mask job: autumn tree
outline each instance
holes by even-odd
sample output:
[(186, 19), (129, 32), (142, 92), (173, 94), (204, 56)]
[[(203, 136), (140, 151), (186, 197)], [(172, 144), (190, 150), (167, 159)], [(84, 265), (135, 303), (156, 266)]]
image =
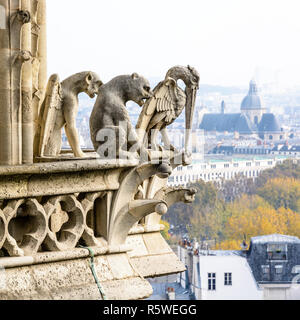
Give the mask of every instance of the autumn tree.
[(300, 214), (288, 209), (282, 207), (277, 210), (264, 200), (258, 196), (244, 196), (241, 199), (230, 206), (229, 210), (232, 214), (228, 219), (225, 226), (225, 240), (218, 245), (217, 248), (222, 249), (226, 249), (237, 250), (244, 239), (245, 235), (249, 242), (252, 237), (263, 235), (274, 234), (274, 233), (300, 236)]
[(264, 171), (259, 178), (254, 181), (242, 176), (238, 176), (233, 180), (225, 182), (221, 187), (212, 183), (206, 183), (201, 180), (190, 186), (197, 189), (197, 195), (194, 203), (190, 205), (175, 204), (164, 218), (170, 223), (176, 226), (177, 225), (187, 226), (188, 231), (191, 238), (195, 237), (199, 240), (211, 240), (215, 239), (219, 242), (216, 248), (221, 249), (225, 249), (240, 250), (242, 241), (246, 235), (249, 243), (251, 237), (276, 233), (292, 235), (300, 237), (300, 165), (292, 161), (286, 161), (282, 164), (278, 165), (274, 168)]
[(293, 160), (287, 160), (282, 163), (283, 164), (278, 164), (273, 168), (263, 171), (257, 179), (256, 178), (255, 184), (257, 188), (259, 188), (265, 186), (271, 179), (278, 178), (291, 178), (295, 179), (300, 180), (300, 166), (298, 162)]
[(297, 212), (300, 212), (300, 181), (293, 178), (275, 178), (270, 180), (262, 187), (257, 190), (257, 194), (259, 195), (267, 201), (276, 209), (283, 207), (287, 209), (289, 208)]
[(162, 221), (160, 223), (165, 227), (164, 230), (161, 231), (161, 233), (165, 240), (169, 240), (170, 238), (169, 232), (170, 226), (168, 222), (164, 220), (160, 220)]

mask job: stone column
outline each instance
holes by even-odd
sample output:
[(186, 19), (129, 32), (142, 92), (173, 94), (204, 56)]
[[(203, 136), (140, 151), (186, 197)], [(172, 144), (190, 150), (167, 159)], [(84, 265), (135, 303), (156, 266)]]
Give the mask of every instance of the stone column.
[[(22, 164), (29, 164), (33, 163), (33, 123), (32, 88), (32, 57), (31, 59), (32, 43), (31, 30), (32, 26), (30, 22), (23, 25), (22, 29), (21, 46), (21, 50), (28, 53), (30, 57), (29, 61), (25, 61), (22, 67), (21, 87), (22, 93)], [(21, 9), (25, 12), (30, 12), (31, 8), (31, 0), (21, 0)]]
[(0, 122), (0, 165), (12, 164), (12, 122), (11, 99), (11, 73), (10, 62), (11, 58), (10, 43), (10, 33), (9, 18), (10, 14), (9, 5), (9, 0), (0, 0), (1, 14), (1, 18), (5, 16), (5, 22), (1, 21), (0, 36), (0, 115), (1, 113)]
[[(25, 2), (17, 0), (0, 0), (1, 7), (5, 9), (5, 28), (0, 30), (0, 110), (1, 114), (0, 123), (0, 165), (17, 165), (22, 164), (22, 90), (21, 90), (23, 83), (25, 86), (24, 92), (29, 98), (29, 105), (31, 100), (30, 91), (31, 84), (30, 69), (30, 53), (31, 45), (28, 39), (28, 27), (27, 25), (30, 21), (30, 15), (28, 11), (21, 11), (23, 3), (26, 9), (28, 9), (30, 1)], [(24, 70), (23, 66), (28, 63)], [(26, 78), (26, 83), (22, 80)], [(23, 76), (22, 71), (25, 71)]]
[(0, 165), (16, 165), (22, 163), (22, 119), (21, 96), (21, 71), (23, 62), (28, 58), (26, 54), (21, 52), (21, 29), (27, 18), (18, 15), (20, 9), (18, 0), (0, 0), (1, 8), (5, 10), (5, 28), (0, 30), (0, 91), (0, 110), (1, 114), (0, 125)]
[[(37, 125), (38, 117), (38, 112), (41, 101), (39, 90), (39, 78), (40, 62), (38, 58), (38, 48), (40, 33), (40, 27), (37, 22), (38, 8), (39, 0), (31, 0), (31, 39), (32, 45), (31, 43), (32, 63), (32, 99), (33, 121), (33, 128), (34, 136), (36, 132), (38, 124)], [(36, 148), (34, 143), (33, 151), (34, 149), (34, 154), (36, 154)]]
[(35, 125), (38, 118), (39, 109), (44, 98), (47, 79), (47, 71), (46, 62), (47, 58), (46, 33), (46, 0), (0, 0), (0, 39), (0, 154), (0, 165), (12, 165), (29, 164), (33, 162), (33, 141)]
[(24, 62), (30, 59), (28, 52), (23, 52), (21, 47), (22, 37), (22, 29), (25, 23), (28, 23), (28, 19), (24, 16), (18, 14), (20, 9), (20, 0), (9, 0), (9, 18), (10, 56), (10, 61), (6, 67), (10, 69), (11, 76), (10, 89), (11, 106), (10, 110), (11, 116), (11, 132), (12, 152), (10, 162), (9, 164), (14, 165), (22, 164), (22, 104), (21, 95), (22, 69)]
[(47, 82), (47, 43), (46, 8), (46, 0), (38, 0), (37, 22), (40, 28), (40, 34), (38, 44), (38, 57), (40, 64), (38, 82), (38, 87), (40, 99), (40, 102), (39, 109), (44, 99)]
[[(32, 12), (33, 18), (32, 35), (32, 39), (33, 65), (33, 109), (34, 131), (34, 135), (36, 135), (38, 130), (39, 124), (38, 125), (39, 118), (39, 114), (42, 103), (44, 101), (47, 82), (47, 43), (46, 20), (46, 0), (32, 0)], [(35, 137), (34, 142), (34, 155), (37, 155), (39, 151), (39, 141), (38, 137)]]

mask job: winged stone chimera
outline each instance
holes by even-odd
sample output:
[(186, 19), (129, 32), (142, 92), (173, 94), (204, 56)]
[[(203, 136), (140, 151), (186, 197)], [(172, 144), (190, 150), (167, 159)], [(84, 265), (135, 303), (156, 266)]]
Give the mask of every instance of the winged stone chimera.
[(80, 158), (84, 158), (85, 156), (80, 147), (78, 132), (76, 126), (76, 119), (78, 112), (78, 95), (83, 92), (89, 95), (90, 98), (94, 98), (103, 84), (96, 73), (88, 71), (75, 74), (61, 82), (57, 74), (52, 75), (49, 79), (45, 99), (39, 114), (39, 129), (35, 137), (35, 155), (39, 157), (58, 157), (60, 153), (62, 144), (62, 129), (64, 126), (67, 137), (75, 157)]
[[(143, 142), (147, 147), (152, 143), (152, 148), (157, 149), (157, 135), (160, 131), (165, 148), (174, 151), (176, 150), (171, 144), (166, 128), (174, 122), (181, 114), (184, 108), (186, 113), (186, 128), (185, 151), (188, 154), (189, 141), (190, 137), (190, 131), (192, 128), (193, 117), (197, 92), (199, 86), (200, 76), (196, 69), (189, 66), (185, 67), (181, 66), (175, 66), (168, 71), (164, 81), (159, 83), (154, 90), (154, 97), (148, 100), (145, 104), (136, 127), (139, 136), (139, 140)], [(184, 92), (178, 85), (178, 80), (182, 80), (186, 86)]]

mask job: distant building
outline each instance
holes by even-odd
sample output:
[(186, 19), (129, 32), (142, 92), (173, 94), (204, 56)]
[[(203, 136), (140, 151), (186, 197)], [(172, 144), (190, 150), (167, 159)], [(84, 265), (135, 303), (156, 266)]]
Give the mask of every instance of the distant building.
[(181, 246), (178, 247), (178, 255), (181, 260), (187, 266), (187, 271), (178, 277), (178, 281), (183, 288), (189, 289), (194, 295), (197, 300), (300, 300), (300, 240), (296, 237), (276, 235), (261, 236), (252, 238), (249, 250), (233, 251), (201, 251), (189, 250)]
[(300, 146), (286, 145), (278, 145), (272, 149), (270, 153), (270, 154), (275, 155), (286, 155), (299, 156), (300, 154)]
[(255, 156), (252, 158), (242, 158), (218, 159), (218, 158), (206, 160), (195, 161), (192, 165), (184, 167), (178, 167), (169, 178), (168, 186), (185, 186), (203, 179), (204, 182), (214, 182), (221, 183), (228, 180), (231, 180), (238, 176), (243, 176), (247, 178), (252, 178), (254, 179), (258, 177), (262, 171), (275, 167), (278, 164), (280, 164), (287, 158), (283, 156), (273, 157), (263, 157)]
[(208, 154), (215, 155), (220, 155), (231, 156), (240, 154), (241, 155), (266, 155), (283, 156), (287, 156), (295, 158), (299, 158), (300, 154), (300, 145), (279, 144), (275, 146), (266, 146), (264, 145), (251, 147), (247, 146), (240, 146), (224, 145), (220, 144), (209, 151)]
[(217, 154), (231, 156), (236, 154), (251, 155), (267, 155), (271, 154), (272, 148), (273, 147), (261, 146), (250, 147), (242, 146), (233, 146), (223, 145), (219, 145), (214, 148), (207, 153), (212, 154)]
[(225, 102), (223, 101), (221, 105), (221, 113), (205, 114), (203, 117), (199, 128), (207, 132), (225, 132), (236, 133), (240, 136), (245, 136), (254, 135), (261, 139), (274, 141), (277, 140), (283, 140), (286, 136), (279, 124), (275, 115), (271, 113), (266, 113), (266, 109), (262, 105), (260, 95), (259, 97), (256, 82), (251, 80), (248, 95), (243, 100), (241, 104), (241, 113), (235, 113), (233, 114), (225, 113)]

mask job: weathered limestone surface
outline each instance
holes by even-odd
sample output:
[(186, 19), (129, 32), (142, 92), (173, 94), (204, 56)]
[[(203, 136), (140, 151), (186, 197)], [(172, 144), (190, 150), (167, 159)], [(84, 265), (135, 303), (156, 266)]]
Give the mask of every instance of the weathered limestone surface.
[[(189, 143), (197, 89), (199, 85), (199, 73), (191, 67), (174, 67), (169, 70), (165, 79), (152, 91), (148, 80), (137, 74), (118, 76), (106, 84), (102, 83), (95, 72), (78, 73), (61, 82), (56, 74), (51, 76), (46, 90), (47, 75), (46, 0), (0, 0), (1, 13), (5, 20), (0, 26), (0, 270), (0, 299), (127, 299), (143, 299), (152, 294), (152, 288), (145, 278), (185, 271), (184, 267), (162, 237), (160, 219), (176, 201), (192, 202), (195, 194), (195, 190), (166, 188), (168, 177), (178, 165), (190, 163)], [(97, 153), (83, 153), (80, 148), (76, 124), (78, 108), (78, 95), (82, 91), (91, 97), (98, 96), (90, 121), (91, 137)], [(170, 145), (166, 129), (180, 114), (186, 108), (186, 140), (184, 152), (180, 152)], [(125, 103), (131, 100), (139, 104), (143, 109), (138, 122), (138, 134), (131, 124)], [(73, 154), (61, 153), (61, 131), (64, 126)], [(152, 140), (149, 133), (153, 129), (162, 133), (164, 146), (157, 146), (156, 134)], [(100, 294), (91, 269), (91, 255), (102, 290)], [(186, 85), (185, 92), (176, 84), (180, 78)], [(152, 151), (148, 146), (154, 141)], [(107, 135), (107, 129), (114, 135)]]
[(46, 0), (1, 0), (0, 5), (5, 11), (5, 19), (4, 28), (0, 28), (0, 109), (1, 113), (0, 126), (0, 165), (15, 165), (32, 163), (33, 159), (33, 153), (34, 119), (42, 102), (45, 88), (45, 83), (44, 79), (47, 72), (46, 61)]
[[(0, 263), (6, 264), (5, 276), (6, 288), (0, 287), (0, 300), (6, 300), (32, 299), (36, 300), (49, 299), (99, 300), (103, 299), (97, 287), (89, 265), (90, 260), (88, 250), (84, 249), (76, 249), (63, 253), (42, 253), (30, 259), (24, 259), (18, 263), (25, 266), (18, 266), (16, 258), (14, 265), (9, 265), (9, 259), (0, 258)], [(92, 248), (96, 256), (94, 262), (97, 275), (107, 299), (112, 300), (145, 299), (153, 293), (150, 285), (144, 278), (183, 272), (185, 268), (162, 238), (160, 232), (155, 233), (143, 234), (129, 236), (126, 243), (132, 250), (128, 253), (108, 254), (96, 248)]]
[[(117, 190), (119, 187), (119, 177), (126, 162), (116, 162), (115, 164), (97, 160), (91, 160), (87, 161), (70, 161), (62, 163), (35, 164), (26, 166), (12, 167), (0, 167), (0, 199), (15, 199), (25, 197), (36, 197), (48, 195), (57, 195), (70, 194), (80, 192), (89, 192), (109, 190)], [(126, 167), (131, 166), (131, 163), (127, 163)]]
[(139, 273), (141, 275), (146, 278), (178, 273), (185, 271), (185, 267), (183, 265), (162, 237), (159, 231), (152, 233), (147, 233), (136, 235), (128, 236), (126, 243), (134, 249), (129, 253), (131, 262), (134, 267)]
[[(84, 259), (68, 260), (59, 262), (12, 268), (6, 269), (6, 288), (0, 288), (0, 300), (41, 300), (45, 299), (50, 300), (92, 300), (102, 300), (103, 298), (99, 291), (89, 265), (89, 257)], [(152, 295), (152, 289), (149, 283), (137, 274), (131, 266), (126, 253), (114, 255), (96, 257), (94, 262), (97, 275), (107, 299), (114, 300), (142, 299)]]
[[(160, 233), (161, 228), (160, 224), (148, 226), (138, 223), (144, 216), (158, 210), (156, 205), (162, 203), (167, 207), (167, 201), (157, 198), (157, 200), (141, 199), (137, 196), (139, 185), (148, 178), (156, 174), (164, 175), (165, 166), (149, 164), (138, 165), (132, 162), (102, 162), (98, 160), (88, 161), (83, 160), (47, 164), (43, 163), (17, 167), (12, 172), (11, 167), (0, 167), (0, 180), (3, 185), (0, 197), (2, 204), (0, 215), (0, 254), (5, 255), (0, 261), (0, 265), (5, 267), (6, 287), (0, 290), (0, 299), (102, 299), (89, 266), (89, 253), (87, 249), (77, 249), (78, 243), (92, 246), (95, 254), (95, 267), (99, 280), (108, 299), (143, 299), (152, 294), (151, 286), (144, 278), (184, 271), (184, 267), (165, 242)], [(132, 201), (128, 207), (125, 205), (131, 197)], [(123, 221), (127, 227), (122, 230)], [(124, 244), (120, 239), (121, 234), (124, 239)]]
[(170, 254), (148, 255), (143, 257), (135, 258), (131, 259), (132, 263), (135, 268), (140, 274), (146, 278), (158, 277), (173, 274), (180, 273), (185, 271), (185, 267), (183, 265), (178, 259), (175, 253), (168, 253)]

